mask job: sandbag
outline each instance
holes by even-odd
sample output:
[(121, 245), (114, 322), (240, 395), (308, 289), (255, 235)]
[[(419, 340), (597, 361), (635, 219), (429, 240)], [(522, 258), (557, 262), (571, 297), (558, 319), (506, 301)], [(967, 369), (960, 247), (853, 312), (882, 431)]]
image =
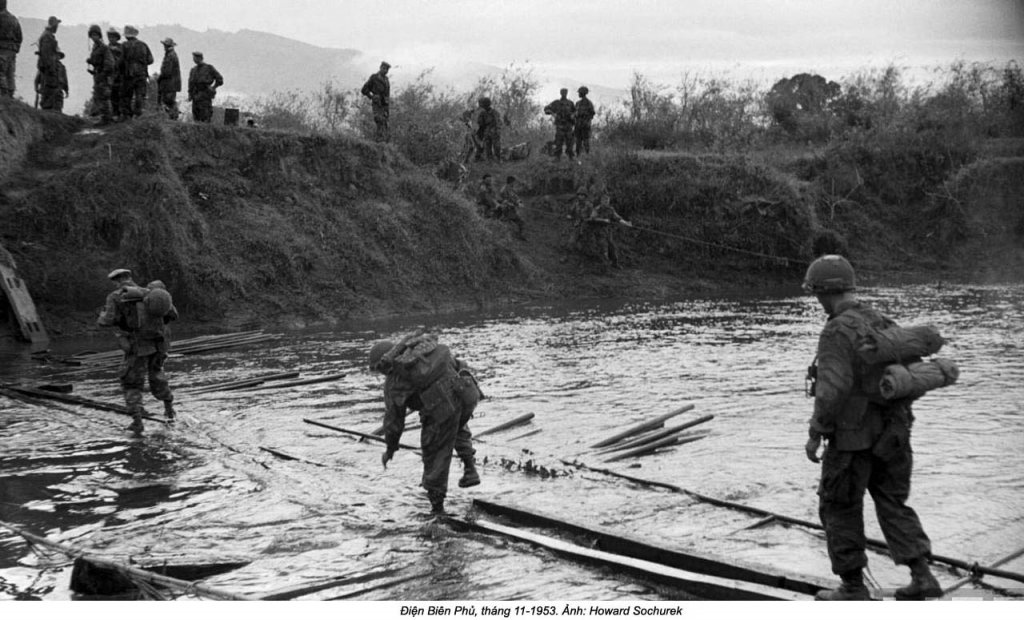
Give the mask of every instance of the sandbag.
[(888, 400), (893, 400), (907, 398), (917, 398), (932, 390), (948, 386), (956, 382), (959, 375), (959, 369), (950, 359), (936, 358), (932, 360), (913, 363), (907, 365), (895, 364), (886, 367), (879, 383), (879, 390), (882, 396)]
[(858, 353), (864, 361), (870, 364), (897, 362), (930, 356), (938, 352), (945, 341), (935, 327), (928, 325), (903, 328), (895, 325), (886, 329), (872, 331), (864, 336), (858, 348)]

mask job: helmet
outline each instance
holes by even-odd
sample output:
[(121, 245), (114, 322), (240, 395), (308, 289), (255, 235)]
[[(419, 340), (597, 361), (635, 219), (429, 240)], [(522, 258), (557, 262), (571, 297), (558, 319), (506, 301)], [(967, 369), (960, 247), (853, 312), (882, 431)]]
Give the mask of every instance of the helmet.
[(130, 277), (132, 274), (131, 270), (122, 268), (114, 270), (108, 274), (107, 278), (113, 280), (125, 275)]
[(107, 31), (107, 36), (116, 39), (120, 39), (121, 35), (119, 31), (115, 27), (111, 26)]
[(805, 291), (816, 294), (821, 293), (835, 293), (854, 290), (856, 286), (855, 274), (852, 265), (841, 255), (829, 254), (816, 259), (809, 267), (805, 276), (803, 287)]
[(589, 92), (589, 88), (585, 86), (581, 86), (578, 90), (579, 95), (587, 95)]
[(103, 34), (100, 26), (94, 24), (89, 26), (87, 33), (89, 37), (96, 36), (101, 38)]
[(488, 97), (480, 97), (478, 101), (479, 105), (484, 108), (489, 108), (491, 105), (491, 99)]
[(132, 25), (126, 25), (124, 28), (124, 33), (126, 37), (134, 37), (139, 34), (139, 30)]
[(394, 347), (394, 343), (387, 341), (379, 341), (373, 345), (369, 353), (369, 362), (368, 366), (371, 371), (376, 371), (384, 355)]

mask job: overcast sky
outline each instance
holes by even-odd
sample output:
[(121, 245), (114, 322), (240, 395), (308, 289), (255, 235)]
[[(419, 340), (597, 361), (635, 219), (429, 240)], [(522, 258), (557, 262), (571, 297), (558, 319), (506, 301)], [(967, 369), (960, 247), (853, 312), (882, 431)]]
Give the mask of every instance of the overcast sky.
[(177, 24), (201, 31), (211, 29), (233, 32), (242, 29), (265, 31), (324, 47), (354, 48), (397, 65), (437, 65), (473, 61), (499, 66), (527, 62), (548, 74), (565, 74), (616, 87), (625, 86), (634, 70), (659, 80), (671, 80), (686, 71), (723, 70), (745, 74), (819, 71), (834, 79), (860, 68), (894, 63), (902, 66), (943, 65), (957, 59), (1003, 62), (1014, 58), (1024, 63), (1024, 0), (402, 0), (9, 0), (9, 10), (17, 16), (44, 18), (53, 13), (70, 24), (97, 22), (137, 25)]

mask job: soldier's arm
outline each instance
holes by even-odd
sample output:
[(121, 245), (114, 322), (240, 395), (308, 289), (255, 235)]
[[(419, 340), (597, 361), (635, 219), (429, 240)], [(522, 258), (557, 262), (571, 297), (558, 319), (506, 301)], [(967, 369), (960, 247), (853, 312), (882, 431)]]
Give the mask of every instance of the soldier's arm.
[(223, 85), (224, 81), (222, 76), (216, 69), (211, 67), (213, 73), (214, 81), (214, 88), (219, 88)]
[(836, 429), (836, 421), (854, 386), (854, 355), (852, 343), (844, 336), (839, 323), (833, 320), (829, 322), (819, 339), (818, 350), (818, 365), (814, 409), (809, 425), (809, 433), (827, 436), (834, 434)]
[(117, 293), (116, 291), (108, 295), (104, 307), (97, 320), (97, 325), (101, 327), (111, 327), (115, 325), (117, 314), (117, 310), (115, 301)]
[(408, 410), (404, 404), (399, 404), (391, 387), (391, 381), (387, 378), (384, 389), (385, 399), (384, 432), (385, 443), (389, 451), (397, 451), (405, 425), (405, 420)]
[(166, 324), (173, 321), (177, 320), (179, 317), (178, 311), (176, 309), (172, 304), (170, 309), (163, 319), (164, 323)]

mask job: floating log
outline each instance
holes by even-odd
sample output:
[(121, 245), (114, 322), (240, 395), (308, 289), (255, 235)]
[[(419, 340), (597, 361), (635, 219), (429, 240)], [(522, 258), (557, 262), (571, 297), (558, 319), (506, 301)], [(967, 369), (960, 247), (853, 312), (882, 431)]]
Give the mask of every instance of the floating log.
[(623, 439), (663, 424), (666, 420), (691, 410), (694, 408), (694, 404), (688, 404), (667, 414), (658, 417), (652, 420), (639, 424), (613, 436), (599, 442), (591, 446), (593, 448), (599, 448), (607, 446), (617, 442)]
[[(304, 418), (303, 421), (309, 424), (321, 427), (338, 432), (349, 434), (360, 438), (373, 440), (381, 443), (385, 443), (385, 439), (374, 435), (353, 430), (334, 426), (313, 420)], [(400, 443), (397, 445), (401, 448), (419, 451), (418, 447)]]
[(671, 436), (676, 435), (685, 430), (713, 419), (713, 415), (709, 414), (686, 423), (665, 429), (655, 431), (651, 434), (647, 434), (634, 440), (619, 444), (614, 444), (603, 449), (602, 452), (623, 450), (633, 448)]
[(301, 462), (320, 467), (329, 467), (328, 465), (286, 453), (282, 451), (272, 448), (263, 446), (259, 446), (259, 449), (285, 460)]
[(390, 576), (404, 569), (394, 568), (337, 578), (297, 587), (277, 590), (259, 597), (259, 600), (277, 601), (294, 599), (298, 597), (332, 588), (356, 583), (360, 583)]
[[(32, 396), (56, 400), (101, 410), (114, 412), (124, 415), (132, 415), (126, 406), (97, 401), (77, 396), (17, 386), (7, 386), (7, 389)], [(166, 420), (159, 417), (144, 414), (143, 418), (154, 421), (166, 424)]]
[(222, 390), (230, 390), (259, 384), (268, 381), (290, 379), (300, 376), (300, 371), (290, 371), (288, 372), (278, 373), (253, 377), (250, 378), (202, 386), (190, 393), (194, 394), (198, 394)]
[(33, 543), (56, 550), (76, 560), (80, 558), (97, 567), (114, 570), (134, 578), (138, 582), (175, 588), (188, 592), (220, 599), (233, 600), (258, 600), (248, 596), (236, 594), (212, 588), (195, 581), (186, 581), (163, 575), (126, 564), (98, 557), (90, 554), (79, 548), (55, 542), (43, 537), (31, 533), (8, 523), (0, 521), (0, 525), (8, 529)]
[[(943, 590), (943, 594), (946, 595), (979, 578), (973, 571), (971, 575), (956, 582)], [(997, 560), (990, 565), (991, 568), (996, 568), (1017, 558), (1024, 554), (1024, 548), (1021, 548)]]
[(650, 453), (662, 448), (693, 442), (704, 438), (707, 435), (698, 435), (700, 436), (681, 437), (671, 436), (647, 443), (620, 454), (616, 454), (604, 460), (604, 462), (612, 462)]
[[(674, 492), (683, 493), (706, 503), (738, 510), (766, 517), (771, 516), (780, 522), (796, 525), (823, 532), (824, 528), (820, 524), (771, 512), (766, 510), (708, 496), (670, 484), (636, 477), (606, 469), (591, 467), (583, 463), (559, 459), (565, 465), (624, 479), (643, 485), (663, 488)], [(973, 572), (1024, 582), (1024, 575), (991, 567), (983, 566), (947, 556), (932, 553), (931, 560)], [(880, 549), (888, 550), (888, 546), (884, 541), (867, 537), (866, 543)]]
[(692, 572), (649, 561), (602, 551), (590, 549), (553, 538), (478, 519), (468, 525), (479, 531), (500, 535), (548, 549), (573, 559), (613, 568), (617, 572), (622, 571), (638, 574), (645, 578), (679, 588), (698, 597), (710, 600), (811, 600), (810, 596), (759, 584)]
[(474, 434), (474, 438), (493, 433), (524, 424), (528, 422), (535, 417), (535, 413), (527, 413), (511, 420)]
[(373, 586), (357, 590), (325, 599), (328, 601), (350, 599), (372, 591), (394, 586), (413, 580), (434, 575), (434, 571), (425, 571), (402, 577)]
[(573, 535), (585, 537), (592, 548), (623, 555), (697, 573), (749, 582), (783, 589), (806, 595), (812, 595), (824, 588), (831, 587), (831, 582), (806, 576), (769, 572), (709, 554), (667, 547), (663, 542), (648, 541), (631, 535), (623, 534), (607, 529), (524, 507), (475, 498), (473, 506), (491, 514), (511, 519), (524, 526), (559, 529)]
[(521, 435), (512, 438), (507, 441), (515, 441), (521, 439), (540, 433), (543, 429), (537, 428)]
[(334, 381), (345, 377), (348, 373), (336, 373), (334, 374), (294, 381), (269, 385), (262, 385), (245, 389), (249, 391), (267, 389), (277, 389)]
[(0, 387), (0, 394), (14, 400), (37, 406), (52, 408), (70, 413), (78, 413), (70, 409), (68, 409), (49, 400), (38, 399), (6, 388)]
[[(76, 593), (88, 595), (112, 596), (132, 591), (137, 589), (136, 582), (122, 573), (120, 568), (99, 565), (84, 557), (77, 557), (74, 561), (70, 582), (70, 589)], [(189, 563), (183, 563), (179, 560), (164, 560), (147, 558), (130, 565), (155, 574), (188, 582), (202, 580), (247, 566), (251, 561), (236, 561)]]

